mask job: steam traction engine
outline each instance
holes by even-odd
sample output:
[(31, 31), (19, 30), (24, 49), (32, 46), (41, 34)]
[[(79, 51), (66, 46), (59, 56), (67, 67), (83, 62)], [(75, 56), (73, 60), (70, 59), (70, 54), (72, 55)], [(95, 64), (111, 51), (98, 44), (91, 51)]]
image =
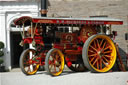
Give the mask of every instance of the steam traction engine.
[[(64, 68), (65, 63), (72, 71), (79, 72), (84, 71), (88, 69), (93, 72), (107, 72), (112, 68), (115, 63), (117, 54), (116, 47), (115, 42), (114, 44), (114, 39), (117, 33), (115, 31), (111, 31), (111, 25), (122, 25), (123, 21), (117, 19), (103, 18), (55, 18), (33, 17), (23, 16), (16, 20), (15, 23), (18, 27), (22, 29), (21, 34), (23, 39), (20, 44), (22, 45), (27, 44), (31, 44), (35, 48), (33, 49), (28, 49), (24, 50), (20, 57), (20, 65), (21, 69), (24, 74), (29, 75), (35, 74), (38, 70), (39, 66), (41, 66), (45, 65), (45, 68), (48, 73), (54, 76), (57, 76), (61, 74)], [(46, 26), (45, 28), (43, 27)]]

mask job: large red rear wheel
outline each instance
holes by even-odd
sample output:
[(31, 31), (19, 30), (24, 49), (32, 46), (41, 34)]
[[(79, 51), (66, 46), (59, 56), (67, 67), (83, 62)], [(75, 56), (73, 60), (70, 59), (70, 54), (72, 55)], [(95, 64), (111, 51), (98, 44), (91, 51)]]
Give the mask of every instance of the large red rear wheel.
[(100, 34), (96, 34), (98, 35), (94, 35), (88, 38), (89, 39), (85, 42), (82, 53), (83, 60), (86, 67), (93, 72), (106, 72), (110, 70), (114, 65), (116, 60), (116, 50), (115, 46), (113, 42), (108, 36)]

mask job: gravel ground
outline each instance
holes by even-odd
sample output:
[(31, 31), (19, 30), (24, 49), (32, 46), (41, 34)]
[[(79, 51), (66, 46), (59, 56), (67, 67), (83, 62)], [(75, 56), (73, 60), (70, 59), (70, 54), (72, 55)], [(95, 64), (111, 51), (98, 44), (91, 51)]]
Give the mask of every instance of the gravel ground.
[(55, 77), (53, 77), (47, 74), (45, 71), (41, 71), (36, 74), (37, 75), (28, 76), (24, 75), (18, 68), (17, 70), (13, 70), (10, 72), (0, 73), (0, 85), (128, 85), (127, 80), (128, 82), (128, 72), (116, 72), (100, 73), (83, 72), (78, 73), (74, 72), (68, 70), (63, 72), (62, 75)]

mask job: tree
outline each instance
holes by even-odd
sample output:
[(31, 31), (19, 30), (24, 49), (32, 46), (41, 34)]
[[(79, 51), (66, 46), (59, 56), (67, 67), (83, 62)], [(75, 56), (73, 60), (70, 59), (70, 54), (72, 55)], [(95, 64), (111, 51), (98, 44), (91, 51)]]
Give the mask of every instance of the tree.
[(2, 42), (0, 42), (0, 64), (2, 64), (4, 62), (2, 57), (4, 54), (3, 50), (4, 46), (4, 43)]

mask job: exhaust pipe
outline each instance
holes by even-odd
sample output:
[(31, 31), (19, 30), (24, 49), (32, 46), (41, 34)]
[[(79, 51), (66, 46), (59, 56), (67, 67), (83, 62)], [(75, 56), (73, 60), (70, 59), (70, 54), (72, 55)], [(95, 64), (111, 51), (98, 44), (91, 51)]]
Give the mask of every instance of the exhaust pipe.
[[(41, 0), (41, 7), (40, 14), (41, 12), (41, 17), (47, 17), (47, 9), (48, 5), (47, 7), (48, 1), (49, 0)], [(44, 31), (42, 32), (46, 33), (46, 27), (43, 23), (42, 27)]]
[(41, 7), (40, 14), (41, 12), (41, 17), (47, 17), (47, 8), (48, 0), (41, 0)]

